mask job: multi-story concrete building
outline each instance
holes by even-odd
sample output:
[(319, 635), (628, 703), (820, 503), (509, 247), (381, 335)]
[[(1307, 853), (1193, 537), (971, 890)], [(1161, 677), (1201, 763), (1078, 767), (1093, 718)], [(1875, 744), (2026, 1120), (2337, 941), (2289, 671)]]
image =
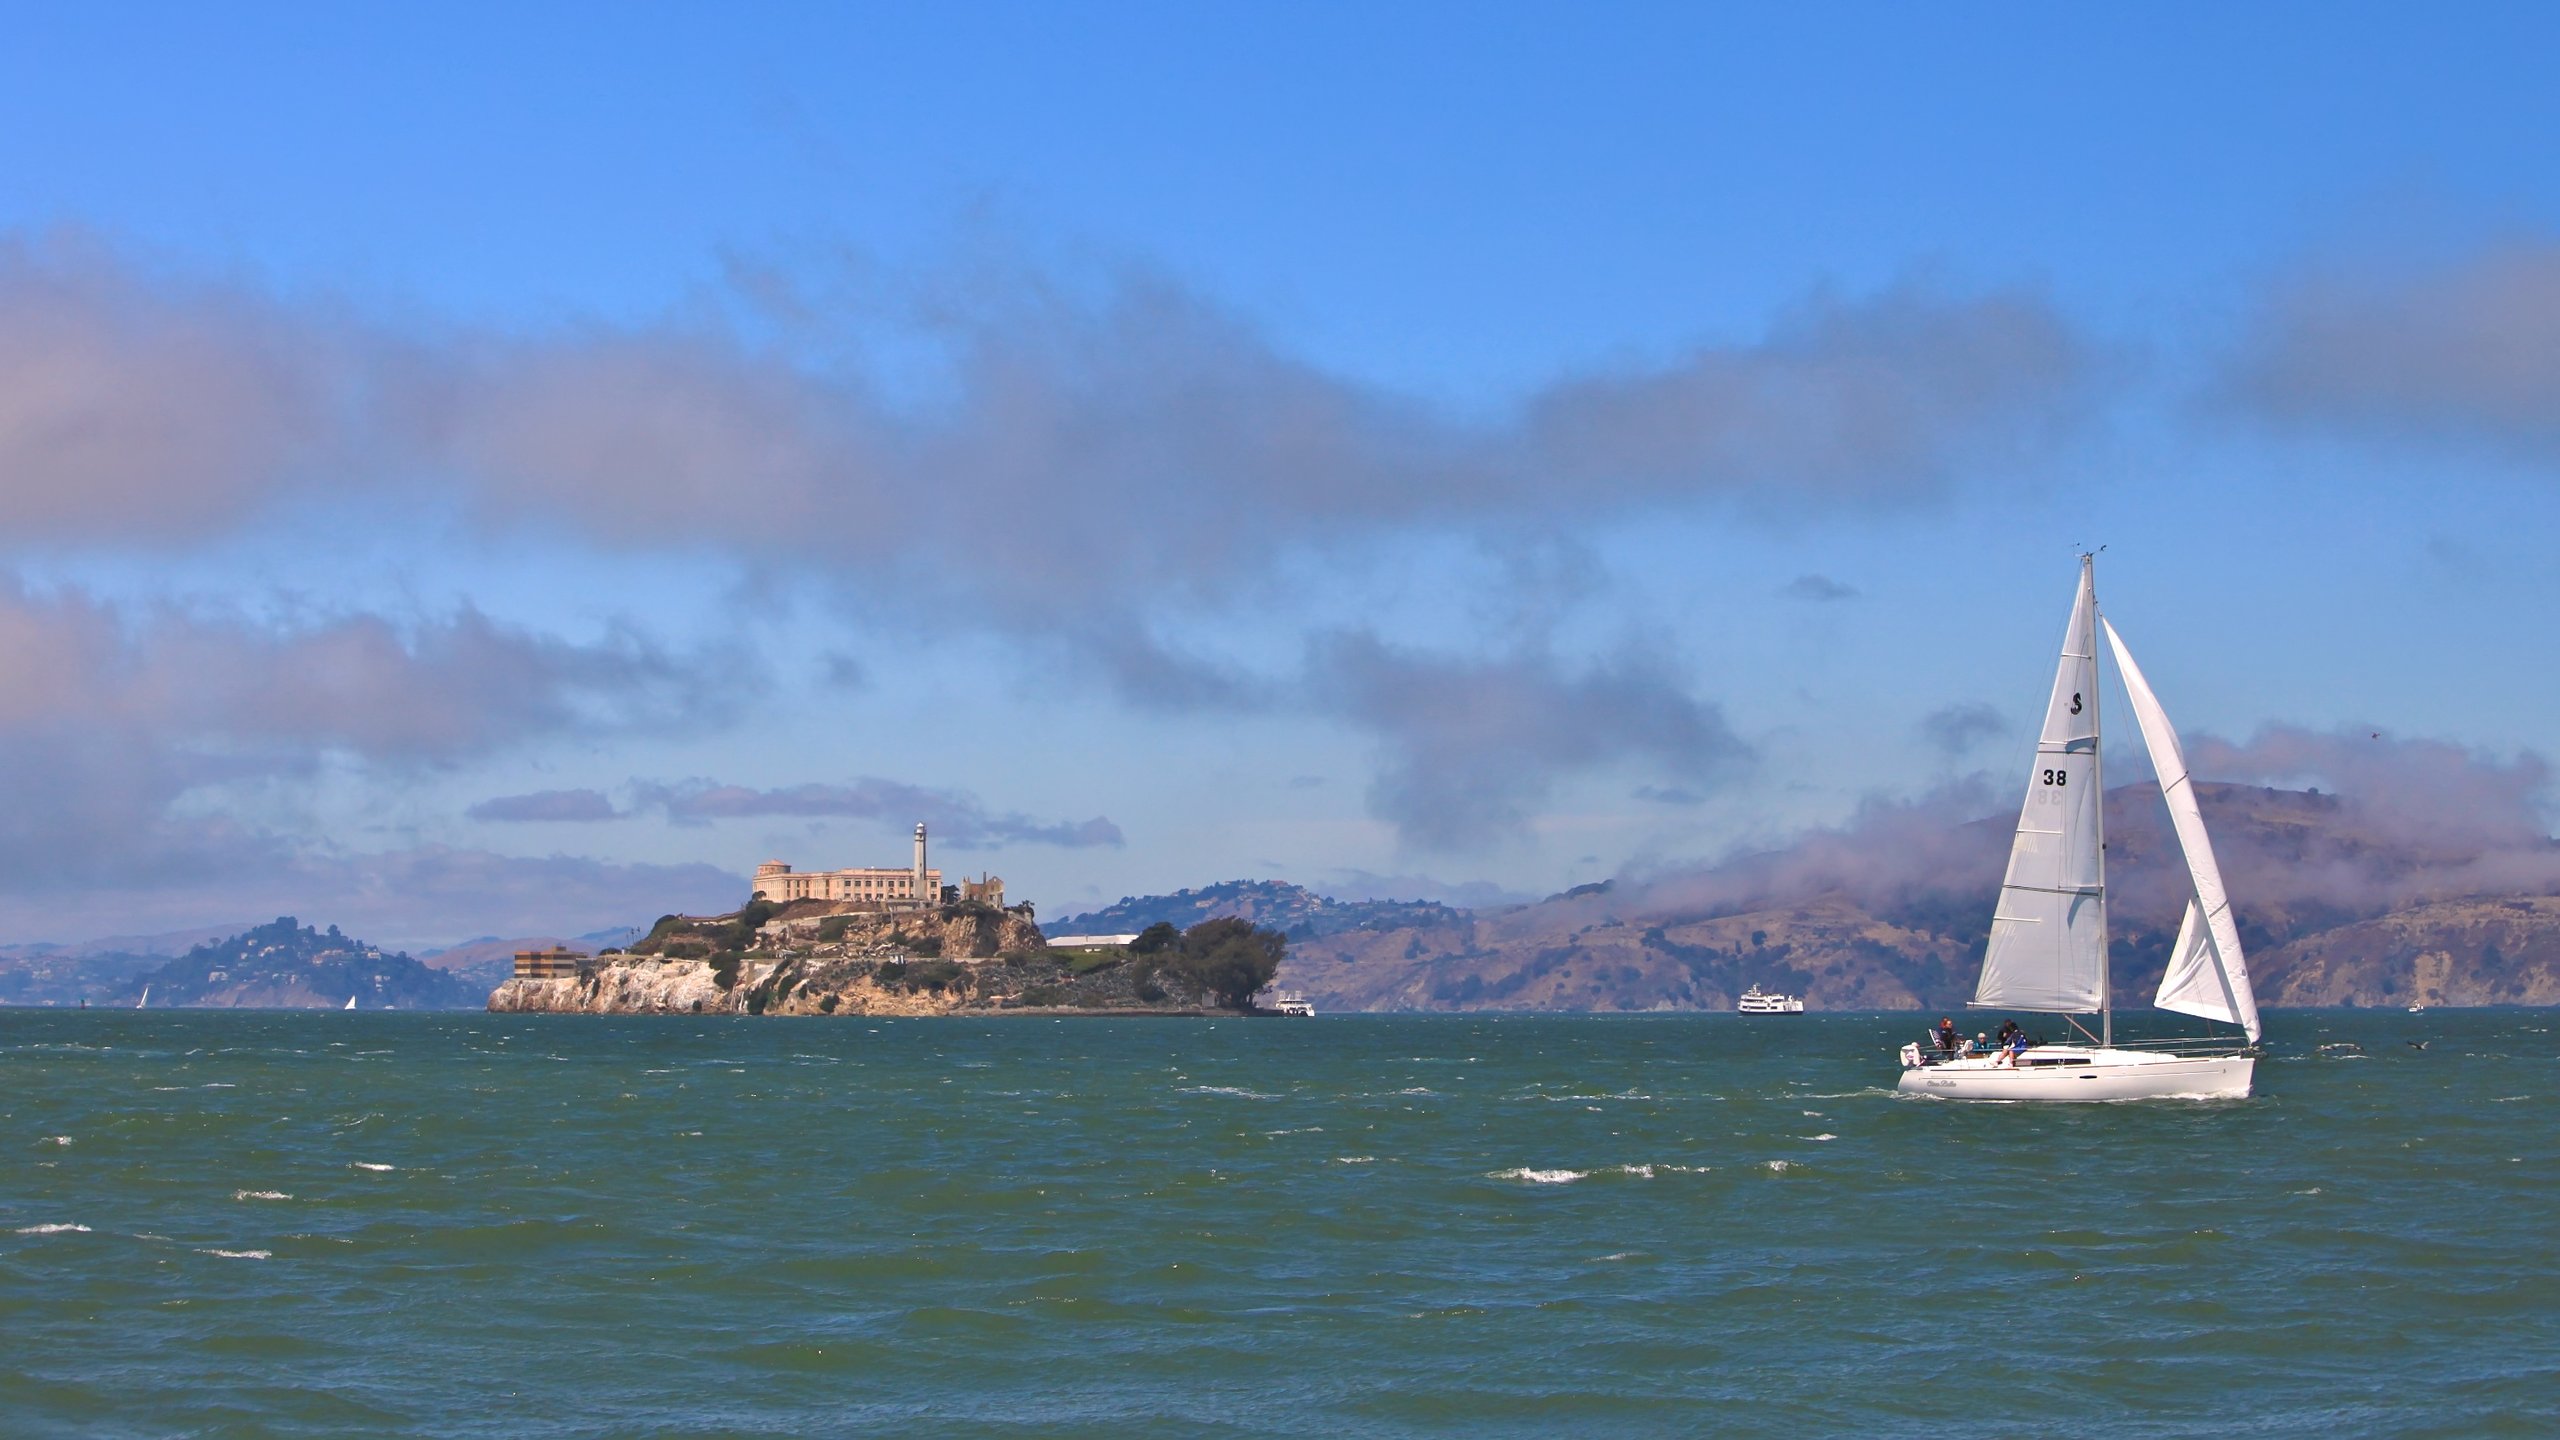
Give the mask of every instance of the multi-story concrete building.
[(519, 979), (539, 979), (572, 978), (578, 975), (588, 957), (583, 953), (571, 951), (564, 947), (554, 946), (548, 949), (514, 952), (513, 977)]
[(780, 903), (798, 900), (865, 903), (886, 909), (913, 908), (939, 903), (945, 898), (941, 872), (927, 865), (927, 829), (921, 822), (915, 828), (913, 860), (908, 869), (860, 868), (803, 873), (776, 859), (758, 865), (750, 896)]

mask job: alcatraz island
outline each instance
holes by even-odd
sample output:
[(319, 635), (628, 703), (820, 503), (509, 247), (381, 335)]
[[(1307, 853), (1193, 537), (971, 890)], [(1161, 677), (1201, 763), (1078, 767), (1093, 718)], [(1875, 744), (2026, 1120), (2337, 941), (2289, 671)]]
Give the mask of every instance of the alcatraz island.
[(725, 915), (664, 915), (640, 940), (590, 956), (559, 948), (516, 953), (514, 971), (488, 998), (487, 1009), (502, 1013), (831, 1015), (900, 1016), (988, 1013), (1103, 1015), (1259, 1015), (1253, 997), (1271, 983), (1285, 952), (1285, 936), (1241, 919), (1210, 919), (1183, 931), (1161, 922), (1135, 934), (1063, 937), (1054, 945), (1041, 933), (1029, 903), (1006, 905), (1002, 879), (989, 875), (948, 885), (927, 862), (927, 826), (917, 824), (910, 867), (800, 872), (777, 860), (758, 866), (746, 905)]

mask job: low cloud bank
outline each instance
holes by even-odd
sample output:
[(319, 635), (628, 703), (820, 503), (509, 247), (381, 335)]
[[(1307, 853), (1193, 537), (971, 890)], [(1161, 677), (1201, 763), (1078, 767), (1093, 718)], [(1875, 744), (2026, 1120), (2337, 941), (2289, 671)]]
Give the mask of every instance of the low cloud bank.
[(77, 940), (94, 935), (147, 933), (203, 924), (207, 916), (292, 914), (377, 943), (415, 950), (449, 944), (471, 935), (575, 934), (626, 925), (646, 925), (664, 912), (717, 913), (744, 901), (748, 877), (708, 865), (620, 864), (567, 856), (513, 857), (480, 850), (437, 846), (358, 855), (303, 848), (265, 839), (265, 864), (209, 877), (172, 875), (147, 888), (102, 884), (48, 897), (0, 892), (0, 934), (14, 941)]
[(2281, 424), (2403, 439), (2483, 444), (2540, 464), (2560, 462), (2560, 278), (2560, 238), (2521, 236), (2458, 258), (2425, 266), (2332, 268), (2309, 273), (2267, 295), (2222, 385), (2225, 400)]
[(933, 836), (952, 843), (988, 849), (1023, 843), (1079, 848), (1123, 846), (1126, 837), (1114, 822), (1099, 816), (1083, 821), (1043, 821), (1015, 813), (990, 811), (979, 798), (965, 791), (925, 787), (866, 776), (848, 784), (808, 783), (764, 790), (697, 779), (670, 785), (646, 782), (635, 785), (637, 808), (658, 809), (677, 825), (701, 825), (720, 820), (759, 817), (872, 819), (899, 831), (921, 820)]
[(393, 775), (446, 766), (555, 738), (686, 732), (719, 723), (741, 689), (731, 681), (712, 684), (699, 659), (671, 654), (629, 633), (581, 644), (515, 629), (471, 610), (405, 619), (348, 612), (278, 620), (170, 605), (122, 607), (74, 590), (38, 591), (0, 575), (0, 671), (11, 679), (0, 699), (0, 894), (34, 895), (104, 884), (132, 887), (140, 876), (172, 886), (272, 873), (290, 861), (296, 847), (223, 814), (227, 790), (310, 777), (340, 763)]
[[(2322, 731), (2278, 725), (2239, 743), (2204, 735), (2186, 741), (2220, 863), (2240, 911), (2275, 918), (2297, 911), (2358, 916), (2430, 899), (2471, 895), (2560, 893), (2560, 852), (2545, 813), (2550, 777), (2546, 762), (2529, 753), (2506, 760), (2440, 741), (2396, 739), (2364, 730)], [(1837, 895), (1879, 914), (1942, 910), (1953, 901), (1989, 903), (2005, 868), (2015, 796), (1977, 776), (1911, 801), (1871, 801), (1846, 825), (1809, 834), (1786, 848), (1709, 867), (1630, 877), (1608, 896), (1575, 902), (1624, 914), (1661, 918), (1738, 913)], [(2185, 874), (2155, 789), (2131, 784), (2109, 796), (2110, 878), (2120, 912), (2130, 921), (2172, 926), (2185, 899)]]

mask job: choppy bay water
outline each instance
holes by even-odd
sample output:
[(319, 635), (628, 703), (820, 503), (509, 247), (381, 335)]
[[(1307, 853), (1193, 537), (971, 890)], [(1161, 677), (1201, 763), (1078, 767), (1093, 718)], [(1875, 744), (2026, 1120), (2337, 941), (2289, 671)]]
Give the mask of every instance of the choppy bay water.
[(1893, 1097), (1891, 1053), (1918, 1017), (1353, 1018), (1283, 1021), (793, 1020), (0, 1011), (0, 1429), (11, 1435), (986, 1435), (1542, 1433), (2544, 1435), (2560, 1432), (2560, 1047), (2546, 1012), (2279, 1013), (2253, 1102), (1977, 1108)]

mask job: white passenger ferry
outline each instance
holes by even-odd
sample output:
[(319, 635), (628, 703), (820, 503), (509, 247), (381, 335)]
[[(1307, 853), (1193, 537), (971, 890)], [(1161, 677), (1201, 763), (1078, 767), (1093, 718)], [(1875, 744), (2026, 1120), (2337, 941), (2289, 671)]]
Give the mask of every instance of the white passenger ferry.
[(1805, 1002), (1799, 997), (1762, 992), (1755, 984), (1739, 997), (1736, 1010), (1742, 1014), (1800, 1014), (1805, 1012)]
[(1279, 1015), (1286, 1017), (1310, 1018), (1317, 1014), (1312, 1002), (1302, 995), (1294, 992), (1277, 992), (1271, 999), (1270, 1008)]

